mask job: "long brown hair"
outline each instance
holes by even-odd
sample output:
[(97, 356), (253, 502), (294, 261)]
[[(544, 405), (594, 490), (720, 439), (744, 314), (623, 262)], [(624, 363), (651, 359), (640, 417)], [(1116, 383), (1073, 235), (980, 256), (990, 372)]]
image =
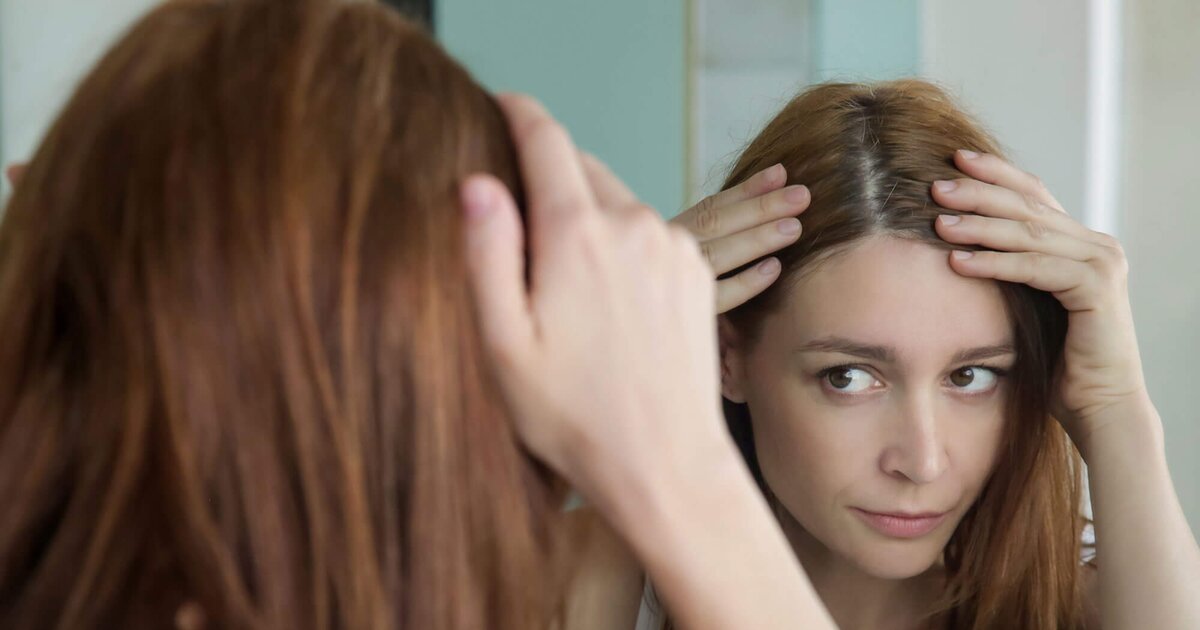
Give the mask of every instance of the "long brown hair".
[(519, 193), (515, 154), (502, 114), (492, 99), (422, 31), (377, 4), (327, 0), (181, 0), (159, 7), (133, 27), (83, 81), (34, 157), (6, 210), (0, 235), (0, 621), (3, 628), (162, 627), (201, 619), (219, 628), (543, 628), (558, 612), (562, 486), (520, 448), (486, 367), (465, 279), (457, 188), (466, 173), (491, 171)]
[[(825, 84), (806, 90), (789, 103), (744, 150), (725, 181), (724, 189), (777, 162), (785, 166), (789, 182), (809, 185), (812, 201), (802, 218), (805, 230), (800, 241), (778, 253), (783, 269), (779, 282), (727, 316), (741, 336), (753, 343), (765, 315), (775, 309), (797, 279), (819, 267), (820, 262), (869, 236), (885, 234), (951, 249), (932, 229), (937, 215), (954, 212), (937, 206), (929, 193), (932, 181), (962, 177), (951, 161), (957, 148), (1003, 155), (999, 145), (937, 87), (917, 79), (874, 84)], [(998, 464), (977, 501), (959, 525), (943, 554), (948, 579), (943, 600), (930, 613), (951, 627), (978, 630), (1075, 628), (1082, 622), (1078, 575), (1082, 528), (1080, 458), (1058, 423), (1050, 416), (1051, 392), (1066, 332), (1065, 311), (1052, 296), (1023, 285), (1000, 283), (1012, 323), (1017, 355)], [(728, 424), (760, 482), (764, 483), (754, 455), (752, 420), (745, 406), (726, 401)]]

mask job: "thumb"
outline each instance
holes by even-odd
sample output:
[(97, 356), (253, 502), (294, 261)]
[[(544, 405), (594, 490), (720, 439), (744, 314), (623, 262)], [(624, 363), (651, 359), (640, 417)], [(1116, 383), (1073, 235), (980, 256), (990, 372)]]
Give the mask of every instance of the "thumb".
[(460, 190), (465, 220), (465, 246), (469, 279), (479, 315), (480, 324), (485, 343), (494, 355), (506, 362), (516, 361), (531, 350), (534, 326), (525, 279), (524, 234), (518, 209), (508, 189), (491, 175), (473, 175), (464, 182)]

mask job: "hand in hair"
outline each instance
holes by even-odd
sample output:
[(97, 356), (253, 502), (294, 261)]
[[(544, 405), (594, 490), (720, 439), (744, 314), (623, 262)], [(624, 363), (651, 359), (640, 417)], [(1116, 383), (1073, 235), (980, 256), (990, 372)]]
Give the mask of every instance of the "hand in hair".
[[(808, 188), (800, 184), (784, 187), (788, 175), (782, 165), (776, 164), (754, 175), (738, 185), (708, 197), (670, 221), (687, 229), (700, 243), (702, 251), (716, 275), (721, 276), (797, 241), (801, 232), (801, 223), (795, 216), (807, 209), (810, 199)], [(781, 268), (778, 259), (770, 257), (730, 277), (719, 280), (717, 287), (717, 314), (723, 313), (736, 307), (762, 292), (778, 278)]]
[[(660, 445), (683, 440), (707, 450), (705, 458), (727, 446), (719, 409), (715, 324), (711, 314), (713, 283), (694, 243), (682, 229), (669, 227), (596, 160), (578, 154), (564, 130), (533, 101), (522, 97), (502, 97), (501, 102), (510, 118), (529, 197), (530, 287), (526, 290), (520, 217), (509, 194), (493, 177), (477, 176), (467, 182), (463, 192), (468, 221), (468, 250), (486, 341), (499, 361), (498, 376), (516, 413), (519, 433), (529, 448), (594, 500), (603, 500), (606, 488), (595, 487), (594, 471), (608, 472), (627, 466), (638, 474), (656, 471), (667, 456)], [(699, 449), (681, 447), (674, 452), (689, 456)]]
[(969, 177), (933, 183), (933, 197), (939, 205), (968, 214), (942, 216), (935, 225), (940, 236), (951, 243), (985, 248), (976, 252), (955, 251), (949, 265), (961, 275), (1026, 284), (1054, 295), (1068, 312), (1068, 323), (1057, 393), (1056, 414), (1086, 460), (1093, 507), (1097, 550), (1100, 615), (1106, 628), (1200, 628), (1200, 549), (1186, 522), (1167, 469), (1162, 423), (1146, 390), (1127, 290), (1128, 263), (1116, 238), (1086, 228), (1067, 214), (1036, 177), (1019, 170), (995, 156), (958, 151), (954, 163)]
[(941, 216), (936, 227), (943, 239), (956, 244), (983, 246), (984, 252), (959, 251), (951, 257), (951, 265), (959, 274), (1026, 284), (1054, 295), (1068, 312), (1069, 322), (1055, 412), (1078, 445), (1083, 446), (1109, 408), (1147, 397), (1127, 290), (1127, 260), (1116, 238), (1088, 229), (1070, 216), (1035, 176), (1024, 172), (994, 156), (959, 151), (955, 157), (958, 167), (971, 177), (933, 184), (933, 196), (941, 206), (971, 214)]
[(468, 264), (486, 346), (490, 349), (498, 382), (513, 411), (515, 427), (528, 449), (567, 478), (622, 534), (680, 620), (691, 628), (796, 627), (815, 622), (832, 626), (725, 430), (719, 405), (713, 280), (693, 239), (684, 230), (666, 224), (596, 160), (579, 154), (564, 131), (538, 104), (524, 97), (500, 97), (515, 140), (528, 198), (529, 274), (525, 268), (521, 220), (511, 194), (491, 176), (475, 175), (463, 185)]

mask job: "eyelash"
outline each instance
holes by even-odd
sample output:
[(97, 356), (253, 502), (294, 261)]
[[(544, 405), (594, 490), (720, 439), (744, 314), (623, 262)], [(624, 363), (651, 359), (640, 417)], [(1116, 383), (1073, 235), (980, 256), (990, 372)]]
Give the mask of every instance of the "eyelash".
[[(860, 396), (865, 394), (859, 393), (845, 393), (826, 386), (828, 375), (840, 370), (857, 369), (868, 373), (878, 380), (873, 371), (868, 366), (861, 364), (839, 364), (819, 370), (815, 376), (822, 388), (840, 396)], [(965, 369), (983, 369), (992, 372), (998, 381), (1005, 379), (1009, 376), (1010, 370), (1002, 368), (983, 364), (970, 364), (957, 367), (948, 372), (952, 374)], [(993, 392), (995, 388), (983, 392), (961, 395), (971, 397), (985, 396)]]

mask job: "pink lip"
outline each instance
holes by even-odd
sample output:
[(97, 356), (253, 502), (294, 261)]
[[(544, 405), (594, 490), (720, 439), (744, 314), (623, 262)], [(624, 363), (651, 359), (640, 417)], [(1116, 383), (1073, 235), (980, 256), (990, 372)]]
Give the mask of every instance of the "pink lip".
[(880, 533), (889, 537), (905, 539), (911, 539), (925, 536), (934, 530), (947, 516), (948, 512), (937, 513), (931, 512), (915, 514), (899, 513), (877, 513), (855, 508), (850, 509), (867, 524)]

